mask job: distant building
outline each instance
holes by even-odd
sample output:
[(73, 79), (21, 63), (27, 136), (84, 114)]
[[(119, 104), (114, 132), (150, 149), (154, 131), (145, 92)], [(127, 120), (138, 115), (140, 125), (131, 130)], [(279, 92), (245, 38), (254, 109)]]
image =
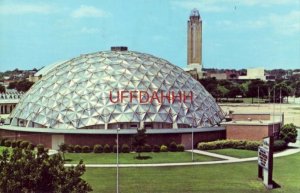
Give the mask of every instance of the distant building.
[(217, 80), (224, 80), (228, 79), (227, 74), (225, 73), (206, 73), (206, 78), (215, 78)]
[(247, 69), (247, 75), (245, 76), (239, 76), (239, 79), (244, 80), (250, 80), (257, 79), (261, 80), (266, 81), (265, 71), (264, 68), (250, 68), (252, 69)]
[(8, 90), (4, 93), (0, 93), (0, 115), (6, 114), (10, 114), (15, 107), (19, 100), (23, 94), (23, 92), (19, 92), (15, 90)]
[(203, 77), (202, 66), (202, 20), (200, 16), (199, 12), (197, 9), (193, 9), (191, 12), (188, 23), (187, 32), (187, 66), (186, 71), (190, 73), (194, 78), (201, 78)]

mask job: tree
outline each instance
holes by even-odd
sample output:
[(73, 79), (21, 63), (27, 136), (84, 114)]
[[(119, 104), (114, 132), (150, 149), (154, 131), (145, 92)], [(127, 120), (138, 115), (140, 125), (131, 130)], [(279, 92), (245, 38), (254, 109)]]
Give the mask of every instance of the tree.
[(247, 97), (251, 97), (252, 98), (252, 102), (253, 104), (253, 99), (254, 97), (258, 97), (258, 94), (260, 98), (262, 98), (267, 94), (266, 90), (267, 92), (267, 87), (265, 83), (263, 81), (259, 80), (253, 80), (249, 83), (248, 88)]
[[(275, 101), (284, 102), (282, 101), (284, 97), (287, 97), (287, 101), (288, 100), (288, 96), (291, 95), (292, 95), (292, 88), (289, 86), (288, 85), (285, 81), (283, 81), (275, 85)], [(281, 99), (280, 96), (280, 91), (281, 93)]]
[(296, 81), (298, 82), (293, 83), (293, 85), (292, 85), (294, 89), (294, 93), (295, 97), (300, 97), (300, 81)]
[(0, 85), (0, 93), (5, 93), (5, 87), (2, 85)]
[(64, 155), (68, 148), (68, 145), (64, 143), (61, 143), (59, 146), (59, 150), (62, 154), (64, 162), (65, 160), (65, 155)]
[(23, 80), (23, 81), (14, 82), (10, 82), (8, 88), (11, 89), (16, 89), (17, 91), (21, 91), (25, 92), (29, 90), (34, 83), (27, 80)]
[(292, 123), (288, 124), (286, 124), (280, 129), (279, 136), (280, 139), (285, 141), (287, 145), (289, 143), (291, 143), (289, 142), (295, 143), (297, 138), (297, 131), (296, 126)]
[(229, 91), (227, 95), (228, 97), (232, 98), (236, 98), (237, 95), (242, 95), (243, 94), (240, 86), (238, 85), (233, 85), (231, 89), (229, 89)]
[(68, 168), (64, 167), (64, 162), (60, 154), (56, 154), (50, 157), (46, 151), (40, 151), (35, 154), (33, 151), (25, 149), (14, 148), (12, 153), (5, 149), (0, 156), (0, 192), (10, 193), (19, 192), (56, 192), (73, 193), (77, 192), (84, 193), (92, 191), (91, 186), (81, 178), (85, 171), (85, 167), (81, 159), (77, 166)]
[(216, 90), (217, 100), (218, 98), (222, 98), (226, 97), (229, 91), (225, 86), (218, 85)]
[(132, 146), (136, 149), (135, 150), (138, 154), (137, 158), (141, 158), (141, 153), (142, 149), (146, 142), (146, 137), (147, 137), (146, 133), (146, 129), (145, 128), (143, 129), (137, 129), (137, 133), (133, 136), (132, 142)]

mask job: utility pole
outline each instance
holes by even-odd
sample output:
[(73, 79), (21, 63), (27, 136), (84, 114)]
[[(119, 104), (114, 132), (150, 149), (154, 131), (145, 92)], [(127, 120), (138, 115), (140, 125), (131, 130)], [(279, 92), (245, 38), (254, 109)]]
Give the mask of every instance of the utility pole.
[(119, 193), (119, 132), (120, 128), (117, 128), (117, 141), (116, 139), (117, 145), (117, 169), (116, 184), (116, 192)]

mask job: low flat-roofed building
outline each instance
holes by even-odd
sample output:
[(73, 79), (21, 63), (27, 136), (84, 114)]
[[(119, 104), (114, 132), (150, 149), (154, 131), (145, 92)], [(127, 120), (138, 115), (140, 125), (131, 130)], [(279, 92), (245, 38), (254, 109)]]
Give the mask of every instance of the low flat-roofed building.
[(274, 135), (275, 137), (278, 136), (279, 130), (283, 124), (284, 113), (273, 114), (267, 113), (231, 113), (227, 118), (227, 120), (231, 120), (220, 124), (226, 128), (226, 139), (249, 140), (254, 140), (259, 141), (266, 137)]
[(23, 92), (20, 92), (13, 90), (12, 91), (8, 91), (4, 93), (0, 93), (0, 115), (6, 114), (10, 114), (15, 107), (17, 103), (18, 103), (20, 99), (23, 94)]
[(247, 75), (245, 76), (239, 76), (238, 80), (239, 79), (244, 80), (252, 80), (257, 79), (265, 81), (266, 79), (265, 72), (264, 68), (249, 68), (251, 69), (247, 69)]

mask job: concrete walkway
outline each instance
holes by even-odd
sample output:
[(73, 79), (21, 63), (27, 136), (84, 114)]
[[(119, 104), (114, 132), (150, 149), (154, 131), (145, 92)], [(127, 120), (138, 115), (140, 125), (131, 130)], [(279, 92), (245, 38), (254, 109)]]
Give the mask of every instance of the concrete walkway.
[[(195, 152), (194, 153), (208, 156), (213, 157), (220, 158), (218, 159), (231, 160), (239, 160), (239, 158), (237, 158), (229, 156), (218, 154), (205, 151), (201, 150), (197, 150), (197, 149), (192, 151)], [(193, 150), (185, 150), (188, 152), (193, 152), (191, 151)]]
[[(121, 168), (142, 167), (164, 167), (183, 166), (204, 165), (222, 164), (233, 163), (238, 163), (243, 162), (254, 161), (258, 159), (257, 157), (245, 158), (240, 158), (242, 159), (235, 158), (228, 156), (223, 157), (223, 155), (216, 154), (214, 157), (218, 156), (219, 159), (222, 155), (223, 158), (228, 158), (225, 160), (216, 161), (196, 162), (173, 163), (167, 163), (147, 164), (119, 164), (120, 169)], [(295, 147), (295, 148), (288, 149), (282, 152), (281, 152), (274, 154), (274, 157), (281, 157), (291, 155), (300, 152), (300, 148), (299, 147)], [(84, 165), (88, 168), (98, 168), (96, 167), (105, 168), (112, 168), (117, 167), (117, 164), (86, 164)], [(208, 152), (197, 150), (197, 152), (201, 154), (204, 152), (206, 153), (203, 155), (207, 155)], [(75, 164), (65, 164), (66, 167), (75, 166), (77, 165)], [(194, 150), (194, 153), (196, 153), (196, 150)]]

